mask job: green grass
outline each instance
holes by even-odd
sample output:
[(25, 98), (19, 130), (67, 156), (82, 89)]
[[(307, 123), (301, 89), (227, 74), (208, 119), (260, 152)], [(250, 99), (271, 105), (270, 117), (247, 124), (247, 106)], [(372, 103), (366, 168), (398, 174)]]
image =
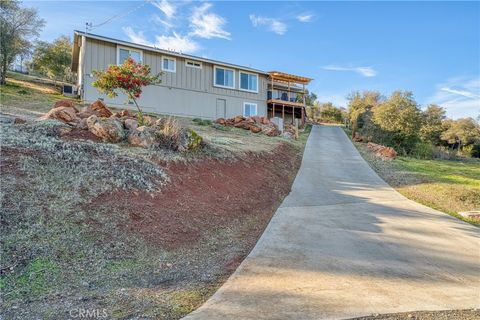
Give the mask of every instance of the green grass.
[(37, 258), (28, 264), (20, 275), (10, 274), (4, 277), (0, 278), (0, 289), (9, 299), (13, 299), (21, 297), (28, 296), (31, 298), (45, 295), (51, 291), (55, 286), (55, 280), (60, 272), (60, 269), (55, 262), (45, 258)]
[(399, 192), (408, 198), (427, 206), (449, 214), (460, 219), (475, 225), (480, 225), (480, 221), (462, 217), (458, 212), (480, 210), (480, 161), (473, 159), (466, 159), (461, 161), (451, 160), (423, 160), (407, 157), (400, 157), (391, 162), (381, 160), (368, 150), (365, 143), (355, 143), (363, 157), (382, 178)]
[(468, 162), (444, 160), (421, 160), (402, 157), (394, 162), (402, 168), (402, 169), (412, 171), (422, 175), (430, 180), (452, 184), (475, 186), (480, 187), (480, 162)]

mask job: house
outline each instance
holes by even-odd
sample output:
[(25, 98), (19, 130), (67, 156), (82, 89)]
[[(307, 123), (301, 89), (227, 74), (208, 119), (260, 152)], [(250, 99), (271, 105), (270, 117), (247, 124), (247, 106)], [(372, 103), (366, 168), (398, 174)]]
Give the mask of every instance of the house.
[(267, 72), (252, 68), (143, 45), (78, 31), (74, 31), (72, 71), (77, 73), (79, 93), (82, 100), (89, 102), (102, 99), (108, 104), (121, 107), (132, 106), (126, 97), (121, 95), (113, 99), (99, 93), (91, 84), (94, 80), (92, 70), (105, 70), (109, 64), (121, 64), (126, 58), (131, 57), (150, 66), (152, 73), (162, 73), (161, 84), (146, 87), (138, 101), (145, 111), (182, 116), (212, 119), (233, 117), (240, 114), (246, 116), (258, 115), (263, 116), (281, 116), (292, 121), (294, 118), (305, 119), (305, 102), (303, 96), (306, 86), (312, 79), (279, 72)]

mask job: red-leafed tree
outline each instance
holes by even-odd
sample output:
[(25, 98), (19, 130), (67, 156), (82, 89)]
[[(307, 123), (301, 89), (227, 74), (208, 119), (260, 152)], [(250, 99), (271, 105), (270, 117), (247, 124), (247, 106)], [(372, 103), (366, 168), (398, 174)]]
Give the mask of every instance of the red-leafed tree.
[(133, 58), (129, 58), (124, 61), (122, 65), (109, 65), (105, 71), (92, 71), (96, 79), (92, 84), (98, 90), (111, 98), (118, 96), (118, 91), (122, 92), (127, 95), (128, 99), (134, 102), (139, 112), (139, 121), (144, 117), (141, 109), (137, 102), (142, 92), (142, 88), (146, 86), (156, 84), (161, 82), (160, 78), (161, 74), (151, 75), (151, 70), (149, 66), (138, 63)]

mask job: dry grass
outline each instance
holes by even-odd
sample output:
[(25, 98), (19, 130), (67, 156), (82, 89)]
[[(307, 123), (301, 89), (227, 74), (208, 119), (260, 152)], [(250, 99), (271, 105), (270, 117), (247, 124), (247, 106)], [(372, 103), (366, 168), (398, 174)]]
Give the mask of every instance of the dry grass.
[[(245, 249), (244, 238), (251, 228), (240, 216), (233, 225), (215, 228), (209, 236), (192, 247), (172, 250), (148, 244), (139, 236), (125, 231), (131, 221), (130, 213), (100, 204), (92, 205), (98, 196), (117, 190), (129, 190), (129, 195), (148, 192), (147, 197), (155, 197), (169, 179), (162, 168), (164, 164), (180, 161), (193, 164), (210, 159), (236, 159), (247, 154), (272, 151), (285, 140), (252, 133), (241, 129), (222, 131), (209, 126), (200, 126), (185, 118), (175, 118), (176, 124), (196, 130), (208, 144), (200, 152), (186, 153), (130, 147), (125, 144), (107, 144), (81, 140), (65, 140), (58, 137), (57, 132), (64, 125), (55, 121), (0, 127), (0, 139), (2, 156), (0, 182), (1, 219), (0, 224), (1, 268), (7, 268), (0, 278), (0, 317), (7, 319), (62, 319), (70, 317), (68, 311), (76, 308), (89, 309), (106, 309), (109, 316), (120, 319), (133, 318), (177, 319), (194, 309), (210, 295), (225, 278), (225, 269), (217, 262), (229, 259)], [(16, 79), (1, 87), (2, 112), (35, 117), (50, 109), (53, 103), (62, 97), (36, 87), (38, 82), (30, 85), (23, 79)], [(291, 142), (300, 151), (308, 135), (304, 133), (299, 141)], [(148, 211), (139, 214), (148, 216)]]
[(457, 212), (480, 210), (480, 161), (474, 159), (461, 161), (445, 160), (423, 160), (401, 157), (391, 162), (381, 160), (370, 151), (364, 143), (355, 143), (362, 156), (379, 175), (399, 192), (408, 198), (476, 225), (480, 225), (480, 221), (461, 217)]

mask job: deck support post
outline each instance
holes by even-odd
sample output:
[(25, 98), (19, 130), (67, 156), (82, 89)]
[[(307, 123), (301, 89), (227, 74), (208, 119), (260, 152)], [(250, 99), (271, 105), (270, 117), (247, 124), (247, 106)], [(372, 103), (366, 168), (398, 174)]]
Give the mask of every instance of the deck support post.
[(285, 105), (282, 105), (282, 118), (284, 122), (285, 119)]
[(272, 112), (272, 118), (276, 117), (275, 116), (275, 103), (273, 103)]

